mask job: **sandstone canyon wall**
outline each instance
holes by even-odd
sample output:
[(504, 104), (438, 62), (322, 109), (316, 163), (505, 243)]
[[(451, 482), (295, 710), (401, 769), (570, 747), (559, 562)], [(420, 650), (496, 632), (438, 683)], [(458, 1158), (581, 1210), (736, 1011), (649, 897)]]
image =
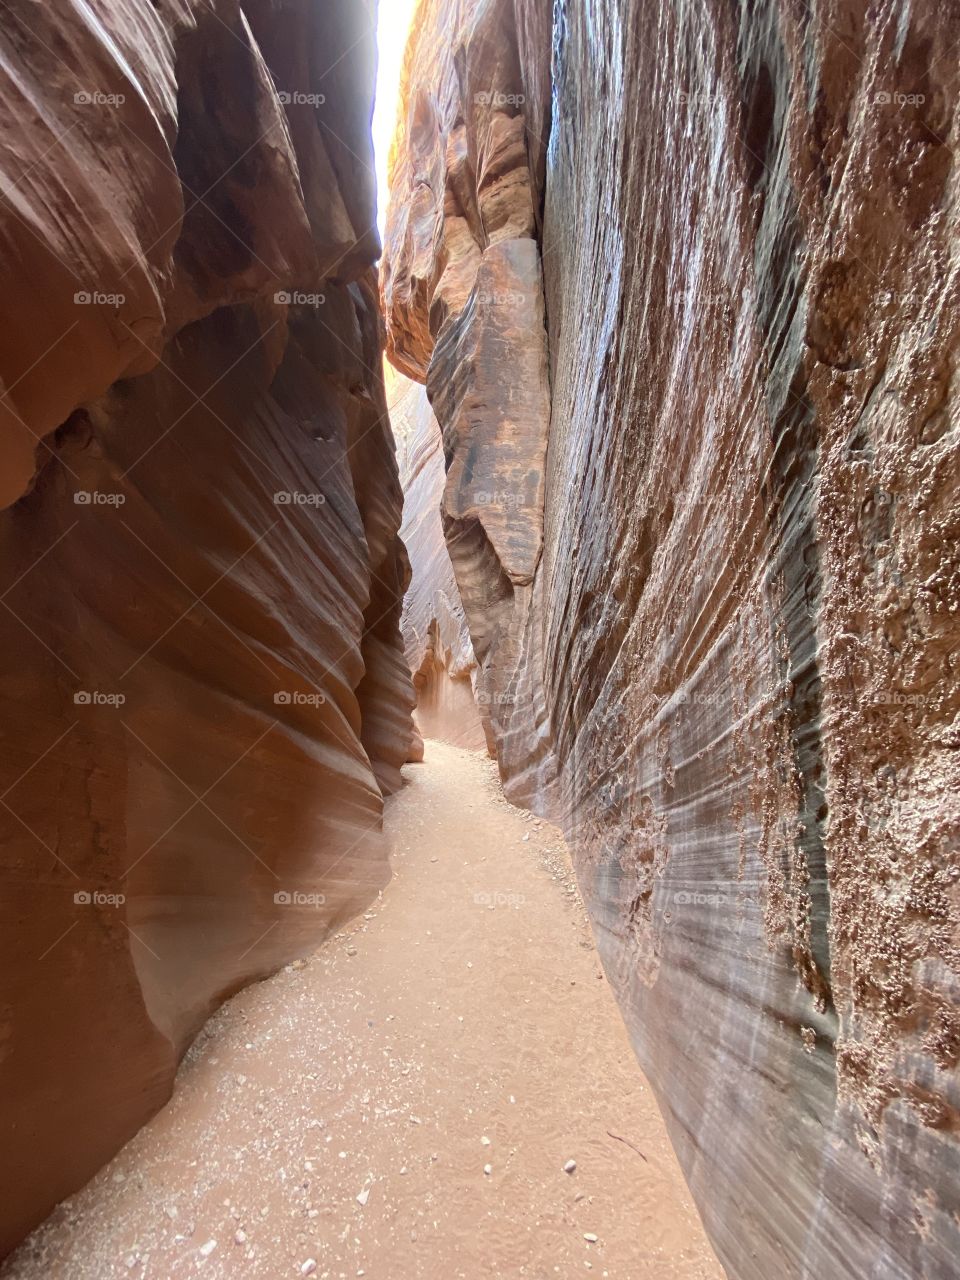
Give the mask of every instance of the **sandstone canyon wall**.
[(805, 1277), (946, 1280), (960, 1255), (960, 682), (960, 468), (958, 458), (958, 5), (665, 0), (422, 0), (407, 54), (382, 281), (392, 362), (426, 385), (442, 430), (447, 474), (441, 512), (484, 689), (497, 699), (490, 721), (507, 793), (565, 822), (609, 976), (721, 1260), (736, 1280)]
[(478, 668), (448, 547), (445, 540), (440, 510), (445, 478), (442, 436), (423, 386), (391, 371), (387, 366), (387, 390), (390, 422), (397, 442), (400, 479), (404, 494), (404, 517), (400, 533), (411, 563), (411, 579), (404, 601), (401, 625), (408, 667), (413, 678), (417, 704), (414, 718), (419, 734), (471, 750), (487, 750), (488, 742), (475, 686)]
[(397, 536), (402, 502), (381, 374), (382, 334), (373, 264), (378, 256), (370, 132), (376, 6), (344, 0), (69, 0), (53, 6), (10, 0), (0, 24), (2, 337), (0, 341), (2, 727), (0, 762), (0, 1119), (4, 1162), (0, 1254), (87, 1177), (167, 1099), (181, 1052), (218, 1000), (307, 950), (376, 895), (389, 874), (380, 834), (382, 803), (409, 751), (412, 692), (398, 626), (409, 565)]

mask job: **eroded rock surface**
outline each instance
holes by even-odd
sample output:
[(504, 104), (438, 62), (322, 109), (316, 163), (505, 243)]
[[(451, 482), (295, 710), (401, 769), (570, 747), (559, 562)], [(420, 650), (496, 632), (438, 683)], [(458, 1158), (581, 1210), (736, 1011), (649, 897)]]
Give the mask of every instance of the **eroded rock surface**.
[(401, 537), (410, 558), (411, 578), (404, 602), (401, 626), (407, 663), (413, 677), (417, 701), (415, 720), (418, 730), (412, 757), (422, 758), (420, 735), (477, 751), (488, 746), (478, 704), (476, 685), (478, 667), (456, 579), (444, 535), (440, 509), (445, 482), (442, 436), (423, 387), (400, 374), (392, 374), (388, 367), (387, 391), (391, 424), (397, 441), (400, 477), (405, 497)]
[[(511, 750), (511, 726), (532, 723), (531, 708), (543, 703), (526, 681), (526, 654), (539, 638), (528, 634), (536, 570), (542, 554), (545, 462), (550, 409), (547, 341), (539, 248), (535, 236), (540, 203), (535, 174), (542, 163), (543, 142), (528, 126), (513, 3), (457, 3), (429, 0), (418, 9), (405, 66), (401, 110), (393, 156), (390, 219), (380, 283), (388, 319), (388, 354), (397, 367), (425, 382), (442, 430), (447, 476), (441, 506), (443, 525), (479, 667), (475, 685), (488, 738), (503, 759)], [(533, 8), (524, 31), (539, 29)], [(532, 754), (529, 732), (519, 753)], [(456, 39), (434, 39), (441, 29)], [(522, 701), (527, 714), (513, 714)]]
[[(507, 695), (491, 725), (507, 792), (562, 819), (573, 838), (605, 963), (713, 1240), (732, 1277), (947, 1278), (960, 1248), (958, 789), (960, 605), (957, 343), (957, 6), (933, 5), (643, 5), (637, 0), (545, 4), (424, 0), (408, 54), (382, 284), (391, 359), (427, 385), (443, 431), (448, 475), (444, 522), (481, 671), (479, 680)], [(505, 241), (542, 260), (552, 405), (545, 461), (543, 410), (512, 412), (530, 401), (531, 317), (501, 324), (479, 279)], [(500, 489), (504, 465), (543, 498), (518, 535), (457, 503)], [(517, 575), (502, 555), (540, 545)], [(456, 553), (464, 518), (476, 534), (469, 558)], [(526, 460), (517, 473), (499, 441), (504, 431)]]
[(168, 1097), (179, 1056), (211, 1009), (230, 992), (309, 949), (375, 895), (389, 874), (380, 834), (383, 792), (396, 785), (408, 751), (413, 694), (397, 626), (409, 567), (397, 535), (402, 500), (382, 381), (369, 123), (374, 57), (371, 13), (355, 4), (218, 0), (46, 5), (10, 0), (0, 34), (3, 187), (0, 214), (4, 325), (0, 350), (3, 510), (2, 667), (0, 1110), (5, 1170), (0, 1252), (81, 1183)]

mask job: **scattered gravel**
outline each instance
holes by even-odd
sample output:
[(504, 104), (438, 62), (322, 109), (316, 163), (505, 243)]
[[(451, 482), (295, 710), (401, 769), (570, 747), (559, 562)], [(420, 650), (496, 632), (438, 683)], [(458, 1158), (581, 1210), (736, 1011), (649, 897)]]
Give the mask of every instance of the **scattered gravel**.
[[(383, 893), (312, 955), (239, 994), (211, 1018), (184, 1058), (173, 1099), (84, 1190), (63, 1204), (0, 1271), (1, 1280), (182, 1280), (279, 1280), (299, 1273), (323, 1280), (506, 1277), (570, 1277), (584, 1270), (583, 1245), (603, 1237), (603, 1264), (612, 1280), (721, 1280), (668, 1143), (660, 1114), (633, 1056), (616, 1004), (603, 983), (570, 861), (557, 829), (504, 801), (490, 760), (429, 742), (426, 766), (406, 769), (410, 782), (386, 807), (395, 878)], [(555, 1177), (572, 1149), (585, 1161), (572, 1187)], [(651, 1155), (649, 1165), (605, 1134), (614, 1125)], [(487, 1187), (477, 1195), (477, 1147), (498, 1159), (481, 1167)]]

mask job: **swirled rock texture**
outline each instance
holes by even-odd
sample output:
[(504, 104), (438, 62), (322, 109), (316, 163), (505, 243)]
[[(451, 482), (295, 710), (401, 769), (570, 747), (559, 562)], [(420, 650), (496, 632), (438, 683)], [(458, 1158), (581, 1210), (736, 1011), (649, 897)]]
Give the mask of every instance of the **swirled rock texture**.
[(0, 589), (0, 1122), (6, 1179), (0, 1214), (0, 1254), (109, 1156), (168, 1098), (179, 1057), (212, 1008), (232, 991), (307, 951), (378, 892), (389, 876), (381, 832), (382, 794), (396, 785), (409, 749), (413, 695), (398, 626), (409, 566), (398, 536), (402, 499), (382, 380), (369, 122), (374, 60), (371, 11), (339, 0), (165, 0), (42, 5), (10, 0), (0, 30), (0, 254), (5, 268), (0, 341), (3, 583)]
[[(475, 686), (478, 667), (439, 511), (445, 482), (442, 436), (423, 387), (400, 374), (393, 374), (388, 365), (387, 391), (391, 426), (397, 441), (400, 478), (405, 497), (401, 537), (410, 558), (411, 580), (404, 601), (401, 625), (407, 664), (413, 678), (417, 702), (415, 718), (418, 734), (472, 750), (485, 750), (488, 745)], [(422, 758), (422, 742), (414, 746), (414, 758)]]
[[(526, 683), (527, 657), (538, 638), (530, 633), (535, 574), (543, 551), (545, 463), (550, 410), (549, 373), (542, 276), (536, 232), (540, 202), (535, 174), (543, 159), (543, 140), (528, 127), (513, 0), (450, 3), (428, 0), (417, 11), (404, 70), (401, 110), (392, 159), (390, 216), (381, 279), (391, 361), (409, 376), (424, 381), (441, 427), (447, 474), (441, 504), (443, 526), (479, 668), (474, 684), (487, 736), (503, 761), (513, 750), (526, 761), (536, 753), (528, 728), (543, 714), (542, 700)], [(511, 745), (512, 729), (522, 725), (522, 744)], [(439, 30), (460, 33), (454, 41), (434, 38)]]
[[(484, 684), (508, 695), (491, 725), (507, 793), (562, 819), (572, 840), (606, 966), (718, 1254), (736, 1280), (825, 1275), (834, 1280), (947, 1280), (960, 1250), (960, 895), (960, 556), (958, 332), (956, 53), (960, 18), (956, 5), (721, 3), (423, 0), (408, 51), (382, 281), (391, 359), (427, 385), (446, 445), (445, 527)], [(541, 259), (552, 401), (544, 455), (542, 407), (531, 408), (531, 347), (542, 340), (535, 319), (500, 325), (483, 272), (508, 242)], [(533, 502), (519, 531), (464, 505), (466, 493), (497, 493), (520, 455)], [(519, 582), (501, 552), (537, 546)], [(469, 557), (453, 547), (469, 523)]]

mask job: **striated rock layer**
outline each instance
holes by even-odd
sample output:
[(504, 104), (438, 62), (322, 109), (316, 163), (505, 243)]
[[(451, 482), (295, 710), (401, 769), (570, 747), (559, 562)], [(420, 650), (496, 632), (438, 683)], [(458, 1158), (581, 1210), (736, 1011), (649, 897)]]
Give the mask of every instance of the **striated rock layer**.
[[(404, 601), (401, 625), (407, 663), (413, 679), (418, 703), (414, 717), (419, 736), (438, 739), (472, 750), (486, 750), (488, 743), (475, 687), (478, 667), (439, 511), (445, 480), (441, 432), (423, 387), (387, 367), (387, 390), (391, 425), (397, 441), (400, 478), (404, 494), (404, 518), (400, 533), (411, 563), (411, 579)], [(422, 760), (422, 742), (415, 742), (414, 757)]]
[[(944, 1280), (960, 1249), (960, 863), (960, 588), (958, 467), (957, 58), (960, 12), (954, 4), (756, 4), (423, 0), (408, 51), (382, 285), (393, 362), (426, 383), (443, 432), (447, 471), (444, 523), (484, 686), (504, 697), (491, 724), (508, 795), (562, 817), (573, 839), (605, 964), (715, 1245), (731, 1276)], [(549, 348), (549, 431), (537, 351)], [(509, 498), (485, 511), (475, 494)]]
[(0, 882), (0, 1120), (6, 1177), (0, 1217), (0, 1253), (86, 1178), (168, 1098), (179, 1056), (213, 1007), (233, 990), (306, 951), (376, 894), (389, 875), (380, 832), (383, 792), (396, 785), (408, 750), (413, 696), (398, 627), (409, 564), (397, 535), (402, 501), (382, 382), (369, 124), (374, 59), (372, 6), (287, 0), (164, 0), (45, 6), (10, 0), (0, 32), (2, 325), (0, 348), (4, 584), (0, 596)]
[[(536, 233), (540, 200), (534, 174), (542, 162), (543, 145), (527, 126), (513, 0), (449, 3), (430, 0), (418, 8), (404, 70), (401, 112), (392, 156), (391, 211), (380, 283), (388, 320), (388, 353), (395, 366), (425, 383), (441, 427), (447, 475), (441, 502), (443, 526), (479, 666), (475, 686), (489, 740), (503, 759), (512, 723), (530, 723), (531, 705), (541, 701), (527, 688), (526, 633), (543, 545), (544, 478), (550, 402), (542, 275)], [(461, 33), (456, 41), (436, 39), (437, 31)]]

